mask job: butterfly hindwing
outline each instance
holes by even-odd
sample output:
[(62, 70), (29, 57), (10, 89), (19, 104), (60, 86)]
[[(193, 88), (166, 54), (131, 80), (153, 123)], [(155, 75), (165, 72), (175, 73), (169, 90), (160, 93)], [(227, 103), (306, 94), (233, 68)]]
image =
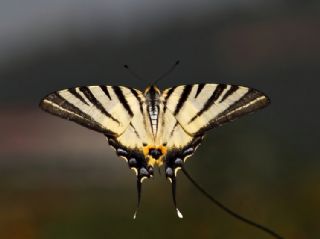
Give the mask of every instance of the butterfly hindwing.
[(206, 131), (212, 128), (216, 127), (233, 120), (243, 115), (264, 107), (269, 103), (269, 99), (262, 93), (254, 89), (240, 86), (221, 84), (195, 84), (193, 85), (183, 85), (167, 89), (163, 92), (162, 97), (165, 106), (175, 117), (179, 123), (188, 134), (193, 135), (201, 135)]
[(43, 99), (40, 104), (41, 108), (57, 116), (73, 121), (96, 131), (112, 136), (119, 136), (127, 129), (136, 111), (139, 112), (141, 98), (144, 95), (138, 90), (121, 86), (103, 86), (88, 86), (72, 88), (59, 91), (50, 94)]

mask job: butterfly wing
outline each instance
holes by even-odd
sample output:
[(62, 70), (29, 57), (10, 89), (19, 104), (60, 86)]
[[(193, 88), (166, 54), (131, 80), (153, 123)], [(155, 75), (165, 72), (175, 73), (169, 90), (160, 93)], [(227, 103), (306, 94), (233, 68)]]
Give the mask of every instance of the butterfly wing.
[(178, 209), (176, 203), (176, 198), (175, 193), (176, 189), (176, 179), (177, 171), (182, 168), (186, 159), (194, 153), (196, 149), (200, 144), (204, 134), (207, 130), (211, 129), (238, 118), (244, 115), (264, 107), (269, 103), (269, 98), (259, 91), (242, 86), (238, 86), (222, 84), (196, 84), (192, 85), (185, 85), (173, 87), (165, 90), (162, 95), (161, 99), (163, 106), (164, 124), (171, 125), (171, 127), (167, 127), (168, 132), (163, 134), (164, 140), (168, 142), (167, 147), (167, 152), (165, 166), (166, 177), (172, 182), (172, 194), (178, 217), (183, 217)]
[(144, 142), (151, 142), (150, 134), (147, 130), (144, 114), (145, 106), (145, 97), (140, 91), (135, 89), (121, 86), (88, 86), (66, 89), (52, 93), (45, 97), (40, 103), (40, 107), (44, 110), (58, 116), (72, 121), (91, 129), (105, 134), (109, 143), (116, 151), (118, 155), (127, 160), (130, 168), (134, 169), (140, 180), (144, 175), (145, 171), (140, 172), (141, 168), (147, 168), (146, 161), (143, 152), (143, 146)]
[(196, 149), (200, 144), (206, 131), (238, 118), (246, 114), (254, 111), (266, 106), (269, 102), (268, 97), (259, 91), (242, 86), (238, 86), (221, 84), (196, 84), (192, 85), (185, 85), (173, 87), (165, 90), (161, 96), (161, 100), (163, 104), (164, 125), (166, 125), (163, 135), (163, 141), (167, 142), (166, 168), (171, 168), (167, 171), (173, 174), (166, 176), (174, 179), (177, 171), (185, 160), (194, 153)]
[(129, 125), (133, 117), (135, 111), (139, 110), (140, 104), (139, 91), (131, 88), (114, 86), (103, 86), (88, 86), (66, 89), (52, 93), (45, 97), (40, 103), (40, 107), (44, 110), (58, 116), (72, 121), (99, 132), (112, 136), (118, 136), (122, 134)]
[(192, 136), (201, 135), (208, 130), (216, 127), (240, 117), (251, 112), (255, 111), (268, 105), (269, 101), (268, 97), (261, 92), (257, 90), (241, 86), (221, 84), (196, 84), (192, 85), (184, 85), (171, 88), (165, 90), (162, 96), (165, 106), (174, 116), (185, 131)]

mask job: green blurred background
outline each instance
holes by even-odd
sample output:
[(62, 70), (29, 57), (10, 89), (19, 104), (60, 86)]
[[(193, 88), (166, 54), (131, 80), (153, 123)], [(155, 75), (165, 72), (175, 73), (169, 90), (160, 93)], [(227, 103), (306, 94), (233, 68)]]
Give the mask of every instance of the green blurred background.
[[(271, 238), (262, 232), (235, 220), (214, 206), (195, 189), (181, 173), (178, 179), (178, 204), (185, 218), (178, 221), (172, 204), (170, 187), (163, 174), (143, 184), (142, 206), (136, 221), (132, 217), (136, 204), (135, 177), (124, 161), (117, 158), (102, 135), (42, 112), (38, 107), (39, 100), (49, 92), (73, 86), (102, 84), (131, 86), (142, 89), (179, 59), (181, 63), (173, 73), (159, 84), (160, 89), (179, 84), (205, 82), (238, 84), (260, 89), (270, 96), (272, 103), (268, 108), (210, 132), (197, 152), (187, 163), (188, 170), (208, 191), (231, 208), (246, 216), (272, 228), (288, 238), (295, 239), (320, 238), (320, 180), (319, 145), (320, 27), (320, 1), (279, 0), (183, 1), (111, 0), (107, 1), (61, 0), (0, 0), (0, 78), (1, 82), (0, 127), (0, 239), (141, 238)], [(137, 81), (123, 69), (122, 64), (127, 64), (146, 79), (145, 83)]]

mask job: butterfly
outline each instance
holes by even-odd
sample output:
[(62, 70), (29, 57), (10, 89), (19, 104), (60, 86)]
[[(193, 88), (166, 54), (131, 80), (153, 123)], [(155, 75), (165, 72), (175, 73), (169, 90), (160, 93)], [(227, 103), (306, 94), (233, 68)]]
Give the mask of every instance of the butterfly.
[(144, 180), (153, 176), (155, 167), (164, 166), (165, 175), (172, 185), (173, 199), (177, 214), (181, 218), (183, 217), (176, 205), (175, 193), (177, 172), (184, 167), (186, 161), (196, 150), (203, 139), (206, 132), (249, 113), (253, 112), (268, 105), (270, 101), (266, 95), (258, 90), (242, 86), (223, 84), (202, 83), (176, 86), (161, 91), (156, 85), (151, 85), (143, 91), (133, 88), (122, 86), (110, 86), (104, 85), (76, 87), (53, 92), (40, 101), (40, 107), (49, 113), (74, 122), (105, 135), (110, 146), (116, 151), (117, 155), (125, 159), (130, 169), (134, 171), (137, 177), (138, 201), (138, 208), (140, 203), (141, 185)]

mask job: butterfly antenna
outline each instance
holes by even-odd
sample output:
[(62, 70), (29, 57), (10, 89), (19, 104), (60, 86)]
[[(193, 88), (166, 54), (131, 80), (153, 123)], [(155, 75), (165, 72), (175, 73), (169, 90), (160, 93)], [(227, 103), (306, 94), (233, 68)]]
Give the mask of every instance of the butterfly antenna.
[(137, 214), (140, 206), (141, 196), (141, 182), (138, 178), (137, 180), (137, 190), (138, 196), (137, 207), (133, 216), (133, 219), (136, 219)]
[(185, 175), (198, 190), (212, 202), (217, 206), (230, 215), (237, 219), (254, 227), (263, 231), (277, 239), (283, 239), (285, 238), (279, 235), (279, 234), (268, 228), (262, 225), (252, 221), (242, 216), (228, 208), (217, 200), (212, 196), (197, 183), (190, 175), (185, 169), (186, 168), (182, 167), (182, 170)]
[(176, 67), (180, 62), (178, 59), (169, 69), (169, 70), (164, 73), (152, 83), (152, 85), (156, 85), (159, 81), (169, 75)]
[(174, 178), (172, 178), (172, 194), (174, 206), (178, 217), (181, 218), (183, 218), (183, 215), (182, 214), (177, 207), (176, 198), (176, 179)]
[(134, 77), (140, 81), (145, 82), (137, 73), (130, 69), (128, 65), (127, 66), (126, 64), (122, 66), (126, 69), (127, 69), (128, 72)]

